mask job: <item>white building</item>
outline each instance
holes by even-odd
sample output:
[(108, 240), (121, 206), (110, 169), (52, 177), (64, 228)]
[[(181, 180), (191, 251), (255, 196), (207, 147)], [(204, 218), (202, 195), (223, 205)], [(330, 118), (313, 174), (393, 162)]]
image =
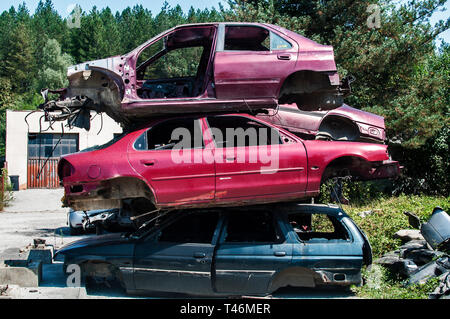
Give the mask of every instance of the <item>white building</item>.
[[(65, 127), (66, 122), (56, 122), (50, 127), (43, 117), (44, 112), (36, 112), (27, 117), (28, 127), (24, 119), (32, 111), (16, 111), (6, 110), (6, 166), (8, 170), (8, 174), (13, 180), (18, 178), (19, 189), (36, 188), (55, 188), (59, 187), (57, 172), (57, 163), (60, 156), (66, 154), (76, 152), (92, 146), (104, 144), (110, 140), (117, 134), (123, 133), (120, 125), (103, 113), (103, 126), (101, 116), (92, 112), (91, 128), (89, 132), (83, 129)], [(62, 133), (61, 123), (65, 125)]]

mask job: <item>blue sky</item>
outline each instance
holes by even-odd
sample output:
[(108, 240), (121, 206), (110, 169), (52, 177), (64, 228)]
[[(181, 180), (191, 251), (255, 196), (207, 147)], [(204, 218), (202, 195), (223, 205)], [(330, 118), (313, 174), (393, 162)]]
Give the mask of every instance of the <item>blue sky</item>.
[[(165, 0), (150, 0), (144, 1), (134, 0), (130, 1), (116, 0), (103, 1), (99, 0), (54, 0), (53, 2), (56, 10), (64, 17), (68, 16), (67, 8), (72, 4), (79, 4), (83, 10), (88, 11), (95, 5), (100, 9), (109, 6), (113, 12), (122, 10), (129, 6), (133, 6), (136, 4), (141, 4), (150, 10), (155, 14), (159, 12)], [(225, 0), (197, 0), (193, 1), (181, 0), (167, 0), (170, 6), (175, 7), (178, 3), (186, 13), (192, 5), (196, 9), (202, 9), (214, 7), (218, 9), (218, 4), (221, 3), (226, 7), (228, 7)], [(24, 1), (32, 14), (34, 12), (39, 0), (9, 0), (0, 2), (0, 12), (8, 9), (12, 6), (16, 7)], [(448, 18), (450, 14), (450, 1), (447, 1), (445, 5), (446, 11), (442, 12), (436, 12), (431, 19), (431, 23), (434, 23), (440, 20), (444, 20)], [(445, 32), (440, 34), (439, 38), (444, 40), (450, 44), (450, 29)]]
[[(132, 7), (137, 4), (141, 4), (148, 9), (152, 11), (152, 13), (158, 13), (163, 5), (164, 0), (139, 1), (139, 0), (126, 1), (112, 0), (107, 1), (95, 0), (53, 0), (53, 3), (56, 10), (64, 17), (68, 16), (67, 9), (71, 4), (79, 4), (83, 10), (88, 11), (95, 5), (99, 9), (109, 6), (113, 12), (122, 10), (129, 6)], [(167, 0), (170, 6), (175, 7), (178, 3), (185, 12), (192, 6), (201, 9), (215, 7), (218, 9), (218, 3), (222, 1), (214, 0), (197, 0), (193, 1), (181, 0)], [(32, 14), (40, 0), (9, 0), (0, 2), (0, 10), (1, 12), (8, 9), (12, 6), (16, 7), (24, 1)], [(221, 2), (225, 5), (226, 1)]]

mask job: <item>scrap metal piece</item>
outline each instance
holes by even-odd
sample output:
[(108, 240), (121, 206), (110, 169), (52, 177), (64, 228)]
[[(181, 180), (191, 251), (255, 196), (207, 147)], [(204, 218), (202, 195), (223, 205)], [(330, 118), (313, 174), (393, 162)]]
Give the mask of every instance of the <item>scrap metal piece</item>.
[(450, 272), (447, 273), (440, 276), (440, 283), (438, 287), (429, 295), (429, 299), (448, 299), (450, 295)]
[(423, 284), (431, 278), (433, 278), (449, 272), (450, 270), (450, 262), (448, 256), (443, 256), (437, 260), (429, 263), (421, 267), (411, 275), (410, 279), (407, 284), (407, 286), (414, 284)]
[(450, 217), (443, 209), (439, 207), (435, 207), (431, 216), (428, 222), (421, 225), (421, 232), (426, 241), (430, 244), (433, 249), (444, 251), (450, 251)]
[(420, 229), (421, 223), (421, 222), (418, 216), (417, 216), (411, 212), (407, 211), (406, 210), (403, 214), (407, 216), (408, 216), (409, 225), (415, 229)]

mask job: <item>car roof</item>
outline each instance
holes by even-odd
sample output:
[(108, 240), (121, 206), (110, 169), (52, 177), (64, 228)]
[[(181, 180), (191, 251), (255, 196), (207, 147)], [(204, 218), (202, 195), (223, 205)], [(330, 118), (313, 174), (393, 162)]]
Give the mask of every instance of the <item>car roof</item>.
[(337, 205), (331, 204), (302, 204), (295, 203), (293, 204), (283, 204), (278, 208), (288, 214), (300, 213), (311, 214), (326, 214), (338, 217), (349, 217), (342, 208)]

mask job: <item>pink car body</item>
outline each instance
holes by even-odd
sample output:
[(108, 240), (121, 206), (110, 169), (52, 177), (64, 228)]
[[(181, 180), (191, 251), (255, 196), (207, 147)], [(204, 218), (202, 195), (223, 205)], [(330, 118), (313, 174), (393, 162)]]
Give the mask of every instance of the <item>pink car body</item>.
[[(156, 136), (172, 121), (188, 121), (191, 117), (155, 119), (143, 127), (128, 133), (116, 141), (96, 150), (81, 152), (65, 156), (59, 162), (58, 173), (65, 190), (64, 204), (76, 210), (89, 210), (121, 207), (123, 199), (143, 198), (151, 202), (152, 206), (158, 209), (228, 206), (296, 200), (318, 195), (321, 183), (333, 176), (353, 175), (364, 180), (394, 177), (400, 173), (399, 163), (389, 159), (386, 145), (370, 143), (303, 140), (287, 131), (249, 115), (237, 114), (208, 115), (193, 116), (192, 121), (198, 124), (203, 136), (203, 147), (186, 150), (189, 158), (194, 157), (196, 152), (205, 158), (214, 158), (214, 160), (183, 163), (174, 163), (172, 150), (163, 148), (171, 144), (164, 145), (160, 148), (150, 147), (150, 140)], [(225, 138), (222, 142), (211, 135), (210, 124), (215, 123), (247, 123), (274, 131), (278, 140), (269, 145), (259, 145), (227, 147)], [(275, 170), (258, 155), (255, 161), (248, 160), (251, 156), (263, 151), (263, 146), (273, 154), (277, 153)], [(246, 158), (240, 162), (238, 158)]]
[[(127, 124), (157, 115), (206, 112), (241, 111), (276, 108), (279, 103), (296, 103), (301, 110), (327, 110), (342, 106), (343, 97), (350, 89), (347, 83), (341, 83), (336, 67), (332, 46), (322, 45), (293, 32), (277, 26), (268, 24), (224, 22), (182, 25), (175, 27), (156, 36), (129, 53), (101, 60), (85, 62), (68, 69), (69, 88), (49, 92), (61, 94), (58, 101), (46, 101), (42, 108), (50, 111), (59, 110), (74, 112), (78, 110), (94, 110), (106, 113), (118, 122)], [(177, 77), (162, 78), (152, 73), (159, 63), (177, 69), (162, 60), (177, 50), (196, 48), (201, 48), (202, 52), (197, 68), (189, 76), (185, 74)], [(171, 59), (173, 64), (178, 59)], [(142, 59), (144, 55), (149, 59)]]
[(383, 143), (386, 139), (384, 118), (378, 115), (353, 108), (345, 104), (338, 108), (327, 111), (305, 111), (299, 110), (295, 104), (279, 105), (278, 110), (270, 110), (268, 114), (260, 114), (256, 116), (261, 119), (283, 128), (301, 137), (311, 139), (322, 139), (346, 141), (353, 141)]

